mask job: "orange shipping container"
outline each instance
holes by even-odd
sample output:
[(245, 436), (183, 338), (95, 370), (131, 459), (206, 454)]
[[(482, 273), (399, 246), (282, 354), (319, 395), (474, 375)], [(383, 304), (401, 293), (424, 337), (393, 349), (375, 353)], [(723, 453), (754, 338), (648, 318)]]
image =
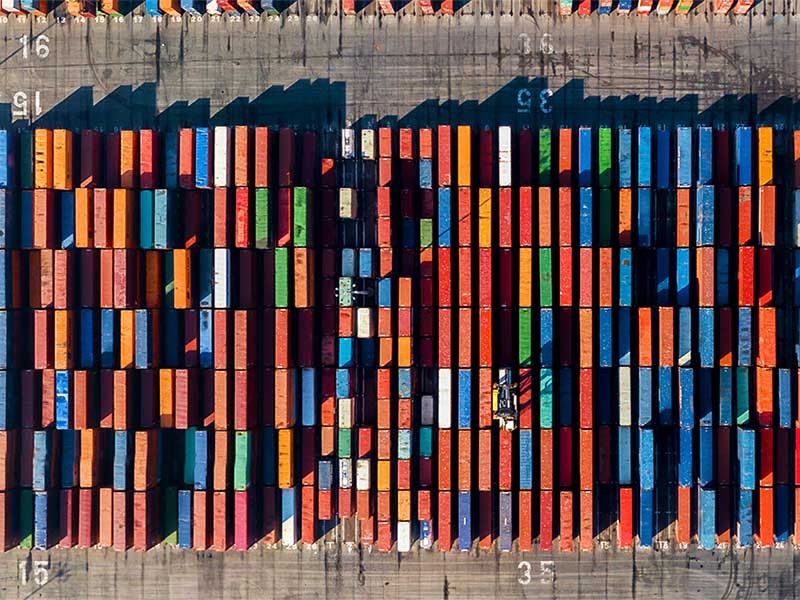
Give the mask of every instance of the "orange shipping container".
[(73, 186), (72, 170), (73, 164), (73, 135), (71, 131), (64, 129), (56, 129), (53, 133), (53, 157), (54, 161), (53, 168), (53, 188), (59, 190), (72, 190)]
[(458, 170), (458, 187), (469, 187), (471, 183), (471, 130), (470, 126), (459, 125), (457, 129)]
[(81, 488), (93, 488), (97, 486), (99, 481), (99, 429), (85, 429), (80, 431), (80, 450), (79, 479)]
[(295, 374), (293, 369), (285, 369), (279, 368), (274, 370), (275, 422), (275, 427), (279, 429), (293, 427), (295, 423)]
[(759, 201), (758, 244), (765, 246), (774, 246), (776, 243), (776, 190), (774, 186), (763, 186), (759, 188)]
[(593, 309), (589, 308), (581, 308), (579, 311), (579, 366), (585, 368), (589, 368), (593, 366), (593, 345), (594, 341), (593, 330)]
[(99, 488), (99, 509), (98, 513), (99, 525), (99, 537), (98, 542), (101, 547), (111, 547), (113, 544), (113, 492), (112, 488), (106, 487)]
[(94, 246), (94, 214), (92, 198), (92, 190), (89, 188), (77, 188), (75, 191), (75, 246), (78, 248), (89, 248)]
[(120, 184), (122, 188), (130, 189), (134, 189), (138, 187), (138, 177), (137, 169), (139, 150), (139, 136), (138, 132), (129, 130), (124, 130), (120, 132)]
[(471, 447), (472, 439), (471, 435), (472, 431), (468, 429), (458, 429), (458, 442), (459, 446), (458, 455), (458, 489), (461, 491), (470, 491), (472, 486), (471, 483)]
[(175, 376), (174, 369), (163, 368), (159, 370), (159, 404), (160, 426), (163, 428), (173, 428), (175, 425)]
[(119, 344), (120, 369), (132, 369), (135, 365), (135, 310), (119, 310), (119, 329), (120, 333)]
[(32, 240), (34, 248), (53, 248), (57, 245), (55, 237), (57, 212), (56, 211), (55, 194), (53, 190), (49, 189), (36, 189), (33, 194), (33, 233)]
[(72, 311), (66, 310), (54, 310), (55, 316), (54, 365), (55, 369), (64, 370), (73, 368), (72, 356), (73, 330)]
[(533, 300), (532, 294), (533, 276), (532, 248), (526, 247), (519, 247), (519, 272), (518, 276), (519, 280), (519, 301), (518, 303), (520, 307), (531, 307)]
[(677, 189), (677, 228), (676, 243), (678, 247), (689, 247), (691, 234), (690, 217), (690, 190), (686, 188)]
[(776, 334), (776, 309), (773, 307), (760, 307), (758, 310), (758, 349), (756, 359), (757, 366), (768, 367), (777, 367), (777, 362), (776, 345), (777, 341)]
[(278, 486), (282, 489), (288, 489), (294, 487), (294, 433), (293, 429), (278, 429)]
[(652, 346), (652, 309), (648, 307), (639, 308), (638, 315), (638, 338), (639, 366), (651, 367), (653, 363)]
[(674, 311), (673, 307), (665, 307), (663, 306), (658, 308), (659, 322), (659, 362), (660, 366), (674, 366)]
[(135, 228), (136, 210), (133, 191), (128, 189), (115, 189), (113, 192), (113, 208), (114, 212), (113, 221), (113, 236), (112, 243), (113, 247), (118, 249), (125, 248), (133, 248), (137, 245)]
[(314, 280), (315, 268), (315, 255), (313, 249), (303, 248), (294, 248), (294, 292), (295, 306), (299, 308), (305, 308), (314, 306), (315, 290)]
[(623, 247), (632, 245), (632, 210), (631, 189), (624, 188), (619, 190), (619, 222), (618, 233), (619, 237), (618, 241), (619, 245)]
[(542, 247), (552, 246), (552, 202), (551, 189), (548, 187), (540, 187), (538, 191), (538, 200), (539, 246)]
[(231, 478), (232, 470), (232, 454), (233, 432), (225, 430), (217, 430), (214, 434), (214, 450), (213, 473), (213, 489), (219, 491), (228, 489), (232, 480)]
[(173, 254), (174, 284), (174, 309), (186, 309), (192, 307), (191, 251), (186, 249), (174, 249)]

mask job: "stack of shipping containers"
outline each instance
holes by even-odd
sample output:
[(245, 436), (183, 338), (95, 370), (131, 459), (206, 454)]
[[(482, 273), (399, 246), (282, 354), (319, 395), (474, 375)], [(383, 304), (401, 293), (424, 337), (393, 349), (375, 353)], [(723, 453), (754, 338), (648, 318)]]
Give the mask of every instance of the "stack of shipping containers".
[[(435, 129), (345, 129), (336, 155), (324, 132), (225, 127), (101, 134), (60, 130), (0, 132), (0, 333), (0, 531), (3, 548), (67, 546), (146, 549), (160, 542), (184, 548), (245, 550), (255, 543), (310, 544), (340, 522), (349, 538), (384, 550), (433, 547), (471, 549), (475, 532), (479, 547), (552, 549), (556, 537), (561, 550), (592, 549), (595, 534), (624, 548), (667, 541), (710, 547), (730, 543), (771, 545), (788, 541), (797, 527), (797, 448), (795, 412), (800, 200), (800, 134), (766, 127), (520, 129), (441, 126)], [(491, 412), (493, 387), (510, 383), (520, 399), (517, 432), (499, 430)]]

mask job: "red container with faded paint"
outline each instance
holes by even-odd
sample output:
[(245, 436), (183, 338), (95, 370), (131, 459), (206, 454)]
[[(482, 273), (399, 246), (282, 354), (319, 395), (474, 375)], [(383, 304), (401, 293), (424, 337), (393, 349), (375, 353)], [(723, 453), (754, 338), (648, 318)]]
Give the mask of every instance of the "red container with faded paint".
[[(142, 549), (146, 549), (147, 536), (146, 525), (149, 515), (148, 511), (147, 492), (113, 491), (113, 515), (112, 532), (113, 546), (115, 550), (123, 552), (132, 546), (133, 538), (133, 513), (138, 511), (139, 541), (142, 545)], [(138, 493), (140, 497), (138, 504), (133, 505), (133, 496)]]

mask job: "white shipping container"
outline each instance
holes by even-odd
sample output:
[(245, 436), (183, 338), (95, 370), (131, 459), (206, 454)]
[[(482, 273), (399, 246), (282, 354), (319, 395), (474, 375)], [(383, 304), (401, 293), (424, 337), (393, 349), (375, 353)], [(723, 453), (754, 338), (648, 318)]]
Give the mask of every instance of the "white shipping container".
[(411, 549), (411, 523), (408, 521), (399, 521), (397, 524), (397, 552), (409, 552)]
[(302, 426), (312, 426), (316, 425), (316, 368), (303, 368), (301, 372), (302, 413)]
[(511, 150), (511, 130), (510, 126), (500, 126), (498, 129), (498, 145), (500, 156), (504, 153), (510, 154)]
[(632, 417), (631, 416), (631, 367), (619, 367), (619, 424), (622, 426), (631, 426)]
[(338, 404), (338, 426), (341, 428), (352, 428), (354, 424), (353, 420), (354, 398), (340, 398)]
[(357, 199), (355, 191), (351, 188), (340, 188), (339, 193), (339, 218), (354, 219), (357, 217)]
[(444, 369), (439, 369), (438, 394), (437, 402), (438, 404), (438, 424), (439, 428), (448, 429), (451, 427), (451, 368)]
[(373, 309), (366, 307), (360, 307), (356, 309), (356, 329), (358, 338), (371, 338), (376, 336), (373, 314)]
[(426, 425), (428, 426), (433, 425), (433, 395), (422, 395), (421, 400), (421, 425)]
[(361, 131), (361, 158), (367, 160), (375, 160), (375, 131), (372, 129), (365, 129)]
[(356, 489), (359, 491), (366, 491), (370, 490), (371, 478), (371, 470), (370, 459), (358, 459), (356, 462)]
[(499, 187), (510, 187), (512, 184), (512, 171), (510, 162), (499, 162)]
[(219, 15), (221, 11), (220, 12), (219, 6), (217, 0), (207, 0), (206, 5), (206, 13), (210, 15)]
[(214, 308), (230, 308), (230, 288), (228, 275), (230, 271), (230, 250), (226, 248), (215, 248), (214, 253)]
[(348, 128), (344, 128), (342, 131), (342, 158), (346, 159), (350, 159), (354, 158), (355, 154), (354, 137), (354, 133), (353, 129)]
[(214, 154), (213, 158), (214, 170), (214, 187), (230, 187), (229, 174), (230, 172), (229, 165), (231, 158), (231, 130), (227, 127), (214, 127)]
[(339, 458), (339, 487), (347, 489), (352, 488), (352, 460), (345, 458)]

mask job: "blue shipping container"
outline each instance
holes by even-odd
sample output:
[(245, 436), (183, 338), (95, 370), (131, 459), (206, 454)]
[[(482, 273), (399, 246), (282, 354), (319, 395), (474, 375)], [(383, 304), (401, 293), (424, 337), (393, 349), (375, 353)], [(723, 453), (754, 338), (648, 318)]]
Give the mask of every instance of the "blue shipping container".
[(617, 337), (617, 361), (619, 366), (630, 366), (631, 362), (631, 332), (631, 324), (630, 309), (626, 307), (621, 307), (617, 309), (618, 320)]
[(422, 189), (432, 189), (432, 159), (420, 159), (419, 164), (419, 187)]
[(652, 370), (648, 367), (640, 367), (638, 371), (638, 422), (639, 426), (648, 426), (653, 424), (652, 405)]
[(701, 485), (706, 486), (712, 484), (714, 477), (713, 433), (713, 428), (708, 426), (702, 426), (697, 430), (699, 431), (698, 442), (698, 451), (699, 459), (698, 463), (699, 473), (698, 480)]
[(660, 129), (657, 133), (657, 188), (665, 190), (670, 188), (671, 156), (670, 131), (665, 129)]
[(791, 392), (791, 373), (789, 369), (783, 368), (778, 369), (778, 426), (781, 428), (790, 428), (792, 419)]
[(359, 248), (358, 263), (358, 277), (363, 278), (373, 278), (373, 255), (372, 248)]
[(672, 393), (672, 367), (658, 367), (659, 385), (659, 396), (658, 400), (659, 408), (659, 424), (664, 425), (669, 425), (673, 423), (672, 406), (673, 402)]
[(178, 547), (184, 549), (188, 549), (192, 547), (192, 494), (191, 490), (178, 490)]
[(712, 185), (701, 186), (696, 189), (696, 246), (714, 246), (715, 217), (715, 192), (713, 184)]
[(382, 308), (387, 308), (392, 306), (392, 279), (387, 277), (388, 278), (381, 278), (377, 280), (378, 290), (378, 306)]
[(631, 428), (626, 426), (620, 426), (618, 429), (618, 481), (620, 485), (631, 485), (632, 481), (631, 454)]
[(168, 131), (164, 136), (164, 162), (165, 168), (164, 172), (165, 184), (168, 189), (175, 189), (178, 185), (178, 144), (179, 136), (177, 131)]
[(61, 430), (65, 430), (71, 428), (71, 418), (72, 414), (70, 393), (71, 387), (71, 371), (63, 370), (57, 370), (55, 373), (55, 421), (56, 429)]
[(748, 547), (752, 545), (753, 529), (753, 491), (743, 489), (739, 491), (738, 514), (739, 527), (738, 532), (739, 545)]
[(272, 486), (276, 485), (277, 479), (277, 459), (276, 436), (275, 429), (268, 427), (262, 429), (262, 475), (264, 486)]
[(74, 192), (70, 191), (62, 191), (60, 194), (60, 247), (63, 249), (70, 249), (74, 248), (75, 242), (75, 199)]
[(716, 259), (715, 270), (715, 282), (716, 286), (715, 293), (715, 300), (717, 304), (726, 305), (729, 303), (729, 254), (727, 249), (723, 248), (719, 248), (715, 250)]
[(627, 247), (619, 248), (619, 306), (632, 306), (632, 276), (633, 260), (632, 249)]
[(52, 536), (57, 516), (57, 510), (54, 506), (53, 500), (57, 492), (41, 491), (34, 492), (34, 548), (42, 550), (48, 549), (52, 544)]
[(195, 187), (200, 188), (207, 188), (211, 186), (210, 173), (210, 151), (213, 146), (211, 131), (206, 127), (199, 127), (195, 129)]
[(341, 277), (356, 277), (357, 266), (356, 265), (357, 261), (356, 248), (341, 248)]
[(519, 488), (523, 490), (531, 490), (533, 482), (532, 453), (532, 448), (533, 444), (532, 439), (533, 432), (529, 429), (519, 429)]
[(690, 303), (691, 277), (691, 252), (689, 248), (676, 248), (676, 304), (679, 306), (688, 306)]
[(167, 189), (156, 189), (154, 193), (153, 222), (153, 246), (157, 249), (166, 249), (170, 248), (173, 237), (170, 228), (172, 220), (170, 212), (170, 195)]
[(112, 309), (102, 309), (100, 315), (100, 363), (102, 368), (113, 368), (116, 366), (114, 361), (115, 357), (115, 346), (116, 334), (115, 311)]
[(718, 371), (719, 375), (719, 425), (729, 426), (733, 425), (733, 396), (732, 392), (733, 370), (731, 367), (720, 367)]
[(694, 425), (694, 370), (690, 368), (678, 368), (679, 416), (679, 423), (682, 428), (692, 428)]
[(154, 194), (153, 190), (141, 190), (139, 195), (140, 203), (139, 238), (140, 248), (147, 250), (153, 248), (154, 240)]
[[(774, 511), (774, 541), (777, 543), (785, 543), (789, 541), (790, 529), (790, 511), (779, 509)], [(774, 492), (775, 507), (788, 507), (794, 501), (789, 486), (785, 485), (776, 485)]]
[(654, 468), (655, 466), (654, 453), (655, 447), (654, 434), (653, 429), (639, 428), (639, 474), (640, 486), (642, 490), (652, 490), (655, 486)]
[(738, 316), (738, 341), (737, 354), (738, 360), (737, 362), (738, 366), (752, 366), (751, 346), (751, 333), (752, 311), (751, 307), (739, 307)]
[(540, 362), (543, 367), (553, 367), (553, 310), (549, 308), (542, 308), (540, 311)]
[(716, 544), (716, 498), (714, 490), (698, 487), (698, 527), (699, 547), (706, 549), (714, 549)]
[(698, 350), (700, 366), (702, 367), (711, 368), (715, 366), (714, 354), (715, 340), (714, 308), (708, 308), (700, 307), (698, 310)]
[(739, 186), (749, 186), (753, 184), (752, 177), (752, 129), (749, 127), (737, 127), (735, 131), (735, 162), (736, 184)]
[(438, 191), (438, 229), (437, 233), (438, 239), (438, 245), (441, 247), (451, 247), (451, 192), (450, 188), (440, 188)]
[(648, 247), (652, 245), (651, 232), (651, 207), (652, 201), (650, 188), (639, 187), (637, 191), (637, 244), (641, 247)]
[(349, 369), (338, 368), (336, 372), (336, 390), (337, 398), (348, 398), (352, 396), (351, 381), (351, 375)]
[(698, 177), (697, 181), (698, 185), (707, 185), (712, 182), (713, 174), (713, 131), (711, 127), (698, 127)]
[(618, 129), (618, 188), (632, 188), (632, 175), (631, 161), (632, 157), (631, 134), (631, 129)]
[(598, 355), (600, 367), (613, 367), (613, 309), (602, 306), (599, 310), (599, 342)]
[(504, 552), (511, 551), (513, 540), (513, 506), (512, 493), (508, 491), (501, 491), (499, 494), (498, 520), (499, 534), (499, 549)]
[(0, 130), (0, 188), (13, 188), (15, 183), (15, 154), (14, 132), (7, 130)]
[(582, 187), (580, 191), (579, 242), (581, 247), (592, 247), (593, 208), (592, 188)]
[(320, 459), (318, 466), (318, 477), (319, 481), (318, 486), (320, 491), (328, 491), (332, 489), (333, 483), (333, 460), (324, 460)]
[(53, 468), (54, 463), (52, 453), (53, 435), (52, 430), (34, 430), (33, 437), (34, 446), (33, 449), (33, 463), (32, 486), (34, 490), (45, 490), (50, 488), (53, 483)]
[(678, 310), (678, 365), (682, 367), (690, 366), (692, 358), (692, 339), (693, 335), (692, 320), (692, 309), (689, 307), (680, 307)]
[(471, 371), (468, 369), (460, 369), (458, 372), (458, 428), (469, 428), (471, 425)]
[(355, 367), (355, 338), (349, 337), (338, 337), (338, 366), (342, 368)]
[(559, 417), (558, 421), (561, 426), (568, 426), (572, 424), (572, 367), (562, 367), (559, 371), (558, 391), (559, 397)]
[(471, 509), (471, 496), (470, 492), (460, 491), (458, 495), (459, 504), (458, 507), (458, 515), (459, 523), (458, 527), (459, 543), (459, 551), (470, 551), (472, 544)]
[(651, 129), (648, 127), (639, 127), (638, 134), (638, 158), (637, 162), (638, 172), (638, 187), (650, 187), (652, 184), (652, 178), (651, 174), (652, 168), (652, 148)]
[(130, 468), (132, 453), (132, 449), (129, 435), (127, 431), (118, 430), (114, 432), (114, 448), (113, 477), (112, 484), (114, 490), (121, 491), (128, 489), (128, 482), (130, 478)]
[(588, 187), (592, 185), (592, 128), (580, 127), (578, 134), (579, 140), (578, 157), (579, 169), (578, 178), (580, 187)]
[(60, 473), (60, 482), (62, 488), (72, 488), (79, 484), (80, 441), (80, 431), (72, 429), (63, 432), (60, 437), (61, 441), (60, 462), (61, 466)]
[(639, 494), (639, 546), (648, 547), (652, 545), (654, 525), (653, 523), (654, 501), (654, 490), (641, 490)]
[(739, 467), (739, 482), (740, 488), (748, 490), (754, 490), (756, 485), (755, 468), (755, 431), (750, 429), (737, 428), (738, 452), (737, 452)]
[(692, 129), (689, 127), (677, 127), (677, 187), (682, 188), (688, 188), (692, 186)]
[(207, 489), (208, 477), (209, 451), (209, 431), (200, 429), (194, 431), (194, 458), (193, 480), (192, 484), (195, 490), (202, 491)]
[(658, 305), (665, 306), (670, 304), (670, 254), (671, 252), (669, 248), (656, 248), (656, 278), (657, 286), (656, 288), (657, 298)]
[(681, 486), (693, 486), (693, 429), (682, 426), (679, 430), (679, 440), (678, 483)]

